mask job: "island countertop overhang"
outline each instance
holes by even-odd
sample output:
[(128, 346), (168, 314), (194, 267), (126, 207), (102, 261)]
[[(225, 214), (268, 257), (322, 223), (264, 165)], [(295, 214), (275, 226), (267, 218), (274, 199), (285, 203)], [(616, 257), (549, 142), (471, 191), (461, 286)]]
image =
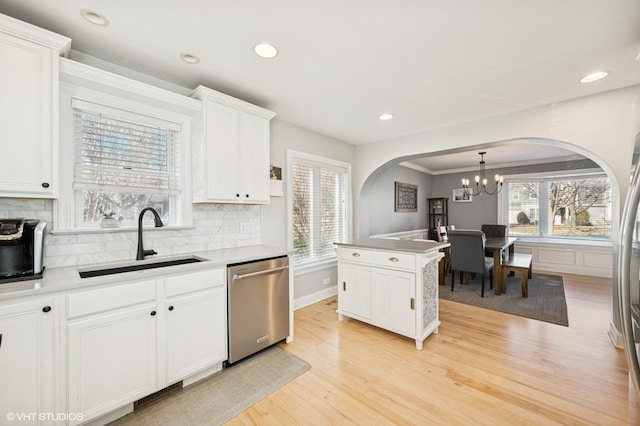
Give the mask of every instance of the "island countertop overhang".
[(340, 246), (364, 248), (378, 250), (384, 250), (400, 252), (404, 252), (418, 254), (423, 254), (437, 251), (450, 246), (450, 244), (441, 242), (424, 240), (420, 241), (380, 238), (365, 238), (361, 239), (354, 239), (343, 242), (334, 242), (335, 245)]

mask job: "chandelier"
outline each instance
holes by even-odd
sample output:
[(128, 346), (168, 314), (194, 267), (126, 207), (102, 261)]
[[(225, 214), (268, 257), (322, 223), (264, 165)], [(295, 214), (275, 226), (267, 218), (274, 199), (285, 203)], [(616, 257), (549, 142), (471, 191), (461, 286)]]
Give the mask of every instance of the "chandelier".
[(494, 191), (488, 191), (486, 187), (487, 181), (485, 174), (485, 165), (484, 156), (487, 152), (480, 152), (477, 154), (481, 155), (480, 168), (480, 175), (475, 175), (475, 191), (470, 190), (469, 185), (469, 179), (462, 178), (462, 182), (463, 188), (466, 195), (476, 196), (481, 195), (496, 195), (501, 191), (503, 183), (503, 177), (498, 174), (494, 175), (496, 187)]

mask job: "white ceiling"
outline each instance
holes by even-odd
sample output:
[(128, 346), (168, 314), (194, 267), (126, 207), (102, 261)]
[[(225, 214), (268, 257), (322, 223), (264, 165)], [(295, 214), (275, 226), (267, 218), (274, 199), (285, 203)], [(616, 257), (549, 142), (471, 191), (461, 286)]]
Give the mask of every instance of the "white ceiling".
[[(362, 144), (574, 98), (640, 83), (640, 0), (455, 0), (451, 1), (425, 0), (271, 0), (107, 0), (0, 0), (0, 12), (72, 38), (72, 49), (190, 88), (202, 84), (275, 111), (281, 119), (349, 143)], [(253, 54), (254, 44), (268, 40), (280, 49), (278, 57), (267, 61)], [(84, 21), (79, 12), (83, 7), (104, 14), (111, 23), (104, 28)], [(580, 77), (597, 69), (611, 72), (606, 79), (586, 85), (578, 82)], [(181, 52), (190, 52), (200, 57), (200, 63), (190, 66), (179, 59)], [(377, 120), (382, 112), (392, 112), (396, 117), (388, 122)], [(492, 152), (487, 162), (497, 160)]]

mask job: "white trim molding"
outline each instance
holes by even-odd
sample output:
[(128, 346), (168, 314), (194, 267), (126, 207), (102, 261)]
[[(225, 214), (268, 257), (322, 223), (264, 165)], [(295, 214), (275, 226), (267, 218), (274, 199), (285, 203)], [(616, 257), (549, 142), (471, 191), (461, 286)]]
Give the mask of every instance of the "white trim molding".
[(613, 266), (613, 252), (611, 244), (589, 244), (585, 241), (580, 243), (556, 241), (531, 241), (518, 239), (515, 244), (515, 252), (533, 254), (532, 266), (534, 270), (539, 270), (551, 272), (576, 274), (608, 278), (612, 278)]

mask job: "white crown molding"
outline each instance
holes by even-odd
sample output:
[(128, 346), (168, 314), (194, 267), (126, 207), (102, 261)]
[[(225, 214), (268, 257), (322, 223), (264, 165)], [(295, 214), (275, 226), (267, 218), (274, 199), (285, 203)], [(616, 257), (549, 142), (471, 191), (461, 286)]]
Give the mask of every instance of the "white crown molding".
[(432, 175), (436, 174), (437, 173), (427, 168), (413, 163), (409, 161), (405, 161), (400, 163), (399, 164), (399, 165), (404, 167)]
[(252, 113), (269, 120), (273, 118), (277, 113), (247, 102), (203, 86), (199, 86), (191, 92), (188, 96), (201, 100), (211, 100), (228, 106), (233, 108)]
[(0, 13), (0, 31), (7, 34), (38, 44), (52, 49), (58, 52), (62, 57), (68, 57), (71, 46), (71, 39), (19, 20)]
[(121, 76), (113, 73), (68, 59), (60, 58), (60, 81), (85, 88), (103, 91), (107, 89), (110, 94), (124, 93), (129, 99), (132, 95), (158, 106), (172, 105), (172, 109), (178, 108), (189, 113), (202, 111), (202, 105), (200, 101), (180, 94), (126, 77)]
[[(576, 160), (576, 156), (562, 156), (564, 157), (547, 158), (543, 159), (527, 160), (502, 163), (497, 163), (486, 165), (485, 171), (511, 167), (519, 167), (521, 166), (563, 162)], [(433, 171), (429, 169), (413, 163), (406, 161), (398, 164), (402, 166), (434, 175), (439, 175), (469, 172), (479, 172), (479, 164), (467, 167), (446, 169), (444, 170)]]

